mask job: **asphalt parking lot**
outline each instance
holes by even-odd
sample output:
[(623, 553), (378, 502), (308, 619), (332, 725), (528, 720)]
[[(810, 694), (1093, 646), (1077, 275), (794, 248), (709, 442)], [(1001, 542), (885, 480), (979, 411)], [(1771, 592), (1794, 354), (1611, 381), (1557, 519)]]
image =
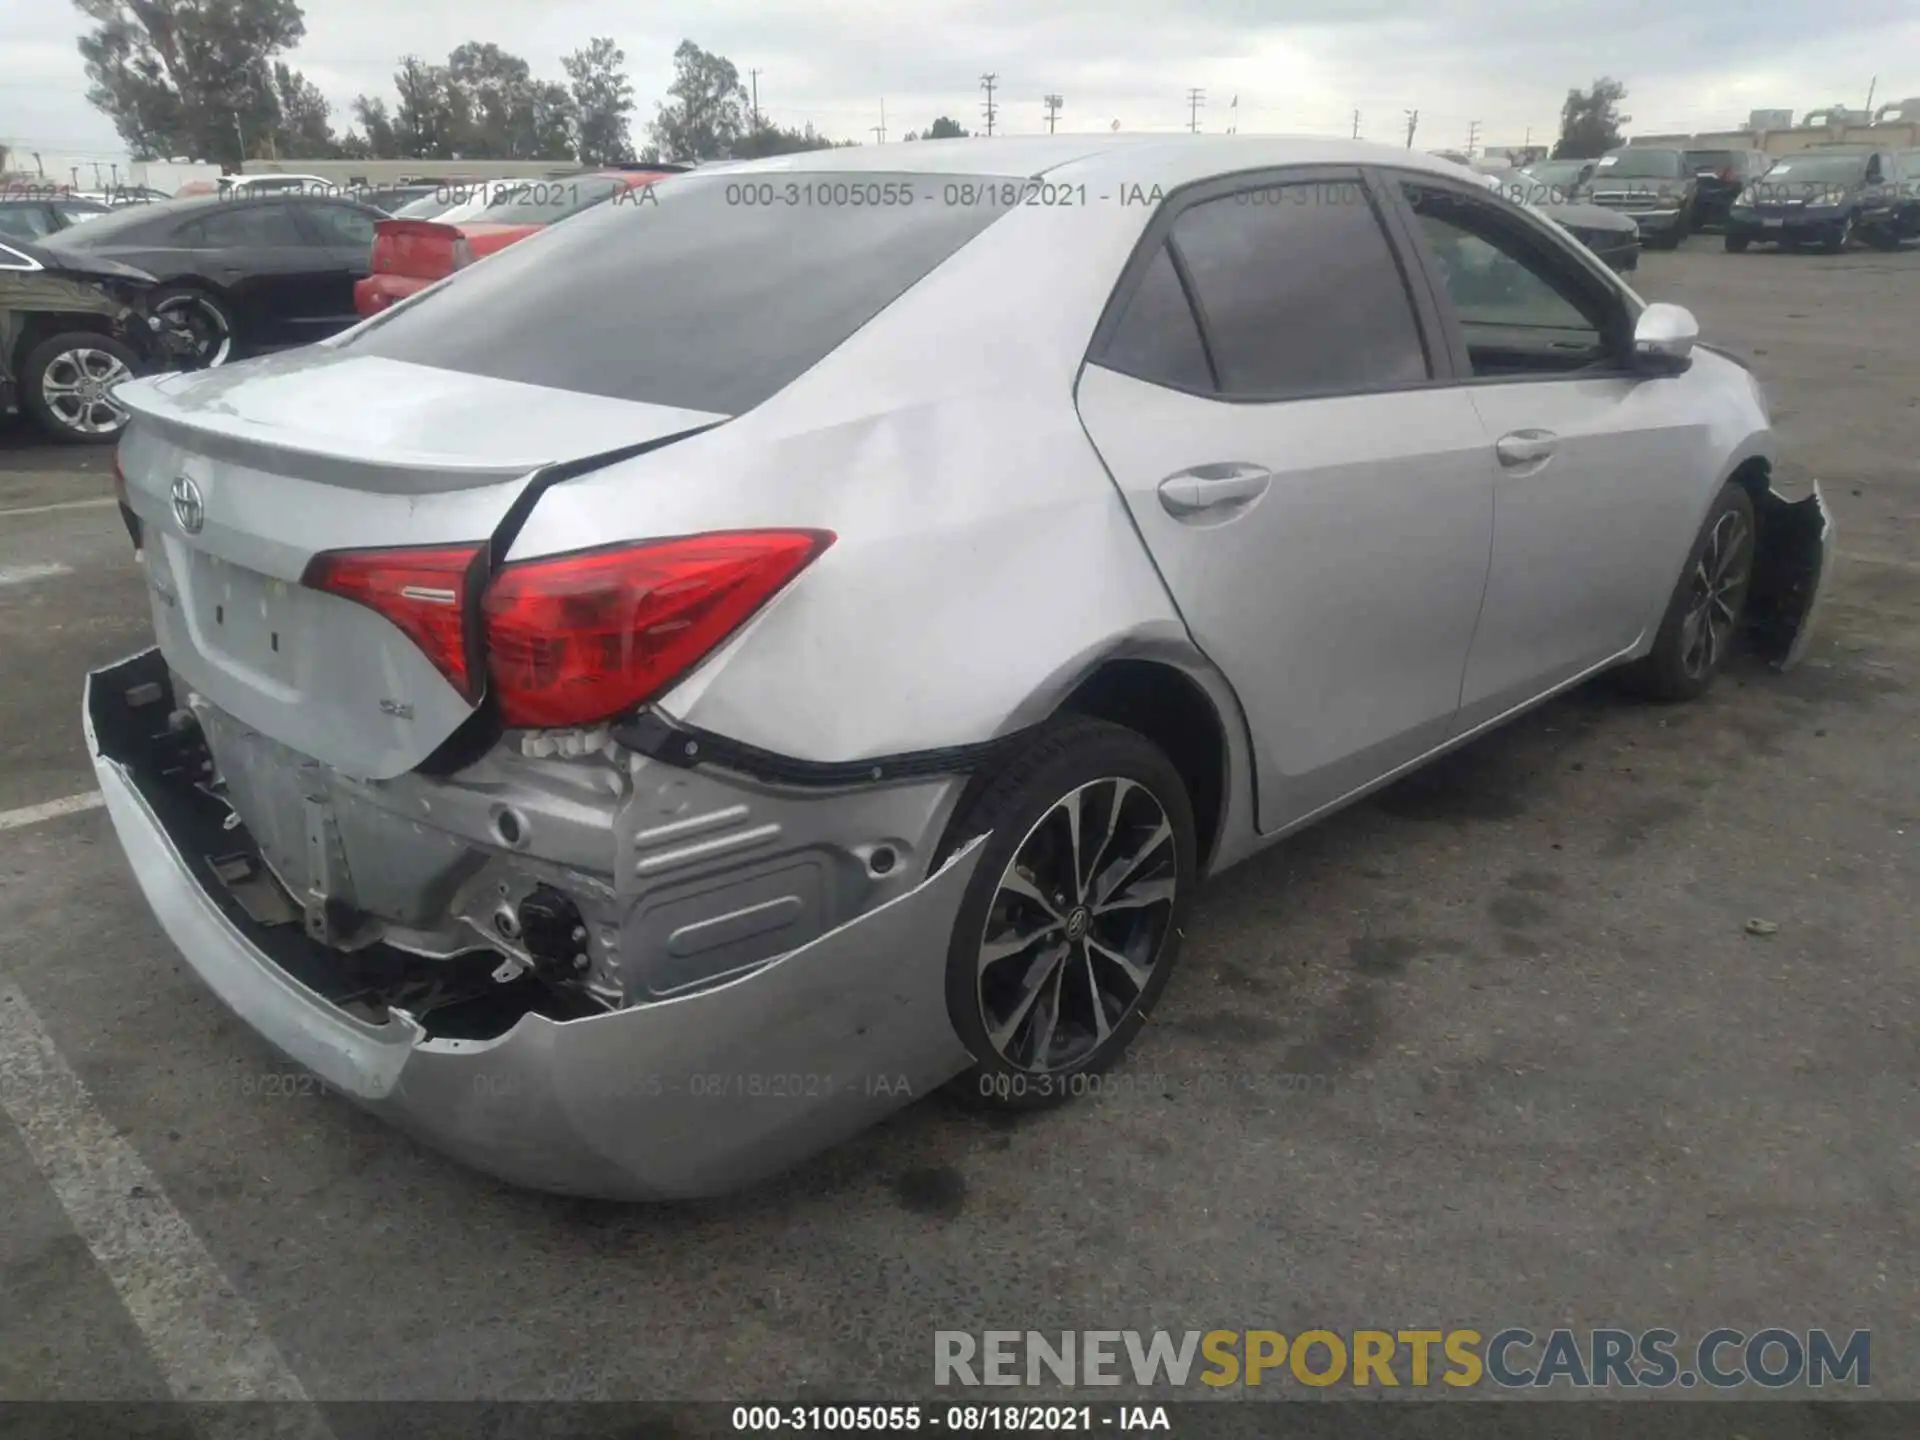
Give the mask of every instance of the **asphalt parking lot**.
[[(304, 1087), (197, 983), (149, 917), (99, 809), (19, 812), (92, 791), (78, 717), (83, 674), (148, 643), (147, 608), (99, 451), (76, 456), (0, 432), (0, 825), (0, 1079), (12, 1097), (0, 1125), (0, 1398), (164, 1398), (172, 1387), (319, 1399), (926, 1396), (935, 1330), (1664, 1326), (1694, 1337), (1716, 1326), (1872, 1329), (1877, 1395), (1919, 1397), (1920, 816), (1920, 253), (1730, 256), (1704, 237), (1643, 262), (1638, 289), (1683, 304), (1768, 381), (1792, 487), (1820, 479), (1838, 521), (1842, 559), (1810, 658), (1784, 678), (1748, 663), (1691, 708), (1642, 707), (1590, 686), (1229, 874), (1204, 896), (1168, 998), (1101, 1102), (1002, 1124), (927, 1102), (785, 1179), (728, 1200), (664, 1209), (572, 1202), (512, 1191), (454, 1166), (333, 1098)], [(67, 1071), (80, 1082), (50, 1111), (33, 1099)]]

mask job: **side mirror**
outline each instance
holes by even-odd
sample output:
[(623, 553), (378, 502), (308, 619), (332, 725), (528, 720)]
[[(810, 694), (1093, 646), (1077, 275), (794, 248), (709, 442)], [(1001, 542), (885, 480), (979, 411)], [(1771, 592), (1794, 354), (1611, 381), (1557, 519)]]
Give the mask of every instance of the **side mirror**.
[(1633, 338), (1634, 360), (1636, 368), (1646, 373), (1664, 375), (1679, 374), (1691, 364), (1691, 352), (1699, 334), (1696, 318), (1684, 307), (1666, 303), (1652, 303), (1643, 310), (1636, 321)]

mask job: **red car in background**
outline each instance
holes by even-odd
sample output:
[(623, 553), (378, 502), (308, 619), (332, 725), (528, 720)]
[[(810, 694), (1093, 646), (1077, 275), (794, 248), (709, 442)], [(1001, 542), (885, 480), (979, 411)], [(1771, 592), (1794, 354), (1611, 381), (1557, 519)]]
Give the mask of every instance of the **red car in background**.
[(663, 166), (598, 172), (548, 179), (483, 182), (471, 186), (472, 197), (433, 219), (392, 218), (378, 223), (371, 253), (371, 273), (354, 284), (355, 309), (362, 316), (374, 315), (475, 261), (528, 236), (547, 225), (680, 172), (684, 167)]

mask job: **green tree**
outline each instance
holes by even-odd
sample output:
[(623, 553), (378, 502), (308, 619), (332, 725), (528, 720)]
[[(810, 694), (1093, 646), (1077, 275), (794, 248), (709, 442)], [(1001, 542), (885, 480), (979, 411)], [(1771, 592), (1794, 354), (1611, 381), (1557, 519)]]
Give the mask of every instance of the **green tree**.
[(748, 97), (735, 66), (723, 57), (703, 51), (690, 40), (683, 40), (674, 53), (675, 78), (668, 90), (669, 101), (657, 105), (657, 113), (648, 130), (660, 157), (678, 163), (727, 158), (748, 131)]
[(274, 91), (280, 120), (274, 132), (276, 153), (283, 158), (331, 158), (339, 155), (340, 145), (330, 123), (331, 107), (316, 85), (281, 61), (273, 64)]
[(472, 129), (466, 92), (454, 84), (446, 66), (429, 65), (413, 55), (403, 57), (393, 78), (399, 99), (393, 117), (394, 139), (398, 153), (407, 157), (440, 159), (466, 158), (462, 149)]
[(835, 142), (814, 130), (809, 121), (802, 129), (790, 129), (767, 123), (743, 136), (731, 147), (730, 158), (744, 159), (835, 148)]
[(633, 88), (625, 72), (625, 54), (610, 37), (595, 37), (583, 48), (565, 57), (562, 63), (568, 77), (575, 130), (575, 150), (584, 164), (611, 164), (630, 160), (633, 154), (628, 118), (634, 107)]
[(304, 35), (304, 18), (297, 0), (73, 0), (91, 26), (77, 42), (90, 83), (87, 99), (109, 117), (136, 158), (183, 154), (237, 163), (267, 144), (278, 131), (280, 117), (271, 64), (277, 55), (294, 47)]
[(942, 115), (935, 120), (926, 130), (922, 132), (920, 138), (925, 139), (967, 138), (970, 133), (949, 117)]
[(1563, 106), (1560, 136), (1552, 152), (1553, 159), (1589, 159), (1598, 157), (1623, 144), (1622, 126), (1631, 123), (1631, 117), (1619, 114), (1618, 105), (1627, 93), (1621, 82), (1603, 76), (1586, 92), (1570, 88)]
[(360, 128), (360, 135), (350, 133), (344, 144), (350, 146), (357, 141), (365, 147), (365, 158), (403, 158), (394, 121), (384, 99), (363, 95), (356, 96), (351, 107), (354, 118)]

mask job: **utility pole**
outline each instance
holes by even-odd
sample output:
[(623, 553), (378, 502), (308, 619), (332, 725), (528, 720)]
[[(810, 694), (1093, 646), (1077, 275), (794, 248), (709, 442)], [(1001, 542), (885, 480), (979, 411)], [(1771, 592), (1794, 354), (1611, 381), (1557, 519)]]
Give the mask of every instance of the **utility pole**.
[(236, 138), (239, 148), (239, 156), (240, 168), (243, 169), (247, 155), (244, 135), (237, 112), (234, 117), (234, 123)]
[(1352, 113), (1352, 125), (1351, 138), (1358, 140), (1361, 117), (1361, 112), (1357, 107)]
[(1877, 75), (1875, 75), (1870, 82), (1865, 108), (1870, 122), (1872, 117), (1872, 105), (1874, 93), (1877, 88)]
[(1406, 148), (1411, 150), (1418, 120), (1418, 109), (1410, 109), (1403, 111), (1407, 118)]
[(1476, 120), (1470, 123), (1469, 133), (1466, 152), (1469, 159), (1473, 158), (1478, 143), (1480, 131), (1480, 122)]
[(986, 73), (981, 76), (980, 86), (986, 97), (983, 107), (987, 137), (994, 135), (994, 128), (997, 116), (997, 108), (994, 101), (994, 93), (997, 83), (997, 73)]
[(1063, 98), (1057, 94), (1050, 94), (1044, 97), (1044, 102), (1047, 112), (1048, 134), (1055, 134), (1055, 124), (1057, 115), (1063, 104)]
[(41, 153), (32, 151), (35, 164), (37, 177), (44, 178), (45, 173)]
[(1198, 133), (1198, 112), (1205, 100), (1205, 91), (1200, 88), (1190, 88), (1187, 96), (1190, 109), (1190, 133)]
[(877, 142), (882, 144), (886, 143), (886, 131), (884, 97), (881, 99), (881, 117), (880, 124), (872, 129), (872, 133), (876, 134)]
[(760, 70), (756, 69), (750, 69), (750, 78), (752, 97), (751, 102), (752, 106), (753, 128), (757, 133), (762, 127), (760, 111), (757, 98), (757, 80)]

